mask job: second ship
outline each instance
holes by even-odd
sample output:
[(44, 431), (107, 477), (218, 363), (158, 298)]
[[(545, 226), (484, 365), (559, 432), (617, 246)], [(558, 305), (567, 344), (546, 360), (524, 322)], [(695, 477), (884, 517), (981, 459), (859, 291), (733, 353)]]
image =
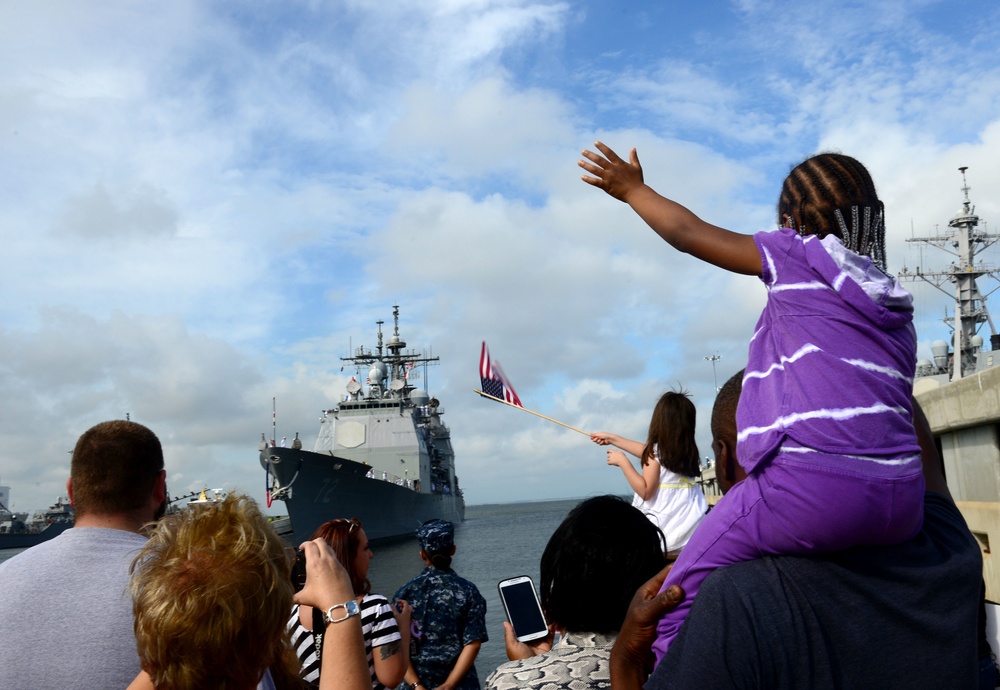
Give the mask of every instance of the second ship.
[(438, 400), (410, 383), (420, 375), (418, 367), (436, 364), (440, 359), (407, 350), (399, 334), (399, 307), (393, 307), (394, 331), (383, 343), (382, 321), (378, 321), (378, 345), (374, 352), (361, 346), (343, 360), (354, 365), (359, 373), (368, 369), (364, 386), (354, 376), (347, 385), (345, 400), (322, 412), (319, 431), (313, 450), (304, 450), (297, 434), (290, 448), (261, 441), (260, 464), (267, 470), (269, 499), (284, 501), (290, 519), (293, 545), (306, 540), (319, 525), (333, 518), (360, 518), (369, 539), (383, 539), (410, 535), (426, 520), (438, 518), (460, 523), (464, 518), (465, 504), (457, 478), (449, 428), (440, 420), (443, 412)]

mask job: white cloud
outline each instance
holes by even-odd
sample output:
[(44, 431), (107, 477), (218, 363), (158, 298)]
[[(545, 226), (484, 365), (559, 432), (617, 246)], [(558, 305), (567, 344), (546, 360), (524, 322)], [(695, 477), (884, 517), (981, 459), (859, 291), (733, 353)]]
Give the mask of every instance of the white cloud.
[[(818, 149), (837, 148), (867, 163), (888, 206), (890, 267), (942, 264), (904, 242), (912, 222), (918, 235), (944, 225), (960, 204), (958, 166), (967, 165), (973, 200), (992, 231), (1000, 221), (1000, 130), (995, 8), (991, 3), (864, 2), (855, 5), (715, 2), (703, 7), (643, 5), (618, 13), (593, 3), (494, 0), (210, 6), (199, 3), (18, 3), (0, 9), (0, 233), (6, 268), (0, 276), (4, 453), (0, 453), (0, 476), (22, 506), (45, 506), (60, 492), (74, 439), (94, 422), (130, 413), (164, 438), (173, 491), (239, 485), (261, 498), (264, 474), (256, 462), (256, 439), (269, 429), (271, 399), (277, 399), (280, 436), (298, 431), (309, 448), (320, 408), (334, 403), (351, 373), (339, 368), (351, 345), (374, 343), (374, 322), (400, 303), (406, 338), (443, 358), (428, 374), (452, 428), (463, 485), (471, 502), (626, 491), (620, 474), (584, 436), (473, 396), (480, 341), (486, 339), (529, 406), (570, 425), (644, 437), (653, 403), (671, 385), (690, 389), (698, 407), (703, 455), (713, 388), (739, 368), (765, 293), (753, 278), (728, 276), (672, 251), (625, 206), (579, 181), (578, 150), (600, 138), (620, 151), (637, 146), (649, 184), (719, 225), (746, 232), (773, 227), (776, 192), (790, 165)], [(922, 344), (948, 333), (938, 321), (944, 299), (915, 284)], [(705, 355), (720, 354), (715, 377)]]

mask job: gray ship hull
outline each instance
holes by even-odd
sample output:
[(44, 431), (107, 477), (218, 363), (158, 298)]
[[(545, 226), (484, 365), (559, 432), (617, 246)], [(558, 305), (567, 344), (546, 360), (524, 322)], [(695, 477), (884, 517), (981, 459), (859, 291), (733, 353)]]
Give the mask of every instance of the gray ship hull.
[(0, 533), (0, 549), (24, 548), (34, 546), (38, 544), (52, 539), (73, 526), (72, 522), (67, 521), (65, 522), (55, 522), (49, 525), (44, 529), (38, 532), (10, 532)]
[(293, 536), (289, 538), (295, 546), (308, 539), (317, 527), (330, 519), (356, 517), (360, 519), (370, 540), (410, 536), (422, 522), (436, 517), (458, 523), (464, 519), (465, 505), (461, 495), (434, 493), (421, 493), (391, 480), (385, 480), (369, 466), (329, 454), (290, 448), (270, 447), (261, 452), (261, 464), (276, 476), (281, 485), (291, 489), (290, 496), (282, 497), (292, 523)]

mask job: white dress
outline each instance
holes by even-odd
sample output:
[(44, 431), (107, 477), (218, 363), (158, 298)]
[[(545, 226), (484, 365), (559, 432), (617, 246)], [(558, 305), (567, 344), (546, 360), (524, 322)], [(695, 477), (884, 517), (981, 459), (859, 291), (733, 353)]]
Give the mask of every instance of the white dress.
[[(702, 490), (694, 478), (684, 476), (673, 472), (660, 465), (659, 487), (649, 500), (643, 500), (638, 494), (634, 495), (632, 505), (644, 513), (663, 532), (666, 542), (666, 551), (674, 551), (684, 546), (708, 509), (706, 500)], [(649, 460), (659, 463), (657, 456)]]

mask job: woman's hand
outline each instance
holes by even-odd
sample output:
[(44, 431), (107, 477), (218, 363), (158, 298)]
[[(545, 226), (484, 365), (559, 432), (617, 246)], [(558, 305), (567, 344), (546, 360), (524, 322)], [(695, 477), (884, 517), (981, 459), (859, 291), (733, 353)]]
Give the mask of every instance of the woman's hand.
[(510, 661), (525, 659), (550, 651), (552, 647), (554, 639), (554, 630), (553, 626), (549, 625), (549, 632), (546, 637), (526, 643), (518, 640), (517, 639), (512, 626), (509, 622), (504, 621), (504, 638), (507, 657)]
[(303, 589), (295, 594), (293, 599), (295, 603), (313, 606), (325, 611), (332, 606), (345, 603), (355, 597), (349, 576), (332, 549), (323, 539), (318, 538), (300, 545), (306, 557), (306, 581)]
[(409, 631), (413, 612), (412, 606), (406, 601), (398, 598), (395, 602), (395, 606), (391, 607), (393, 615), (396, 620), (398, 629)]

